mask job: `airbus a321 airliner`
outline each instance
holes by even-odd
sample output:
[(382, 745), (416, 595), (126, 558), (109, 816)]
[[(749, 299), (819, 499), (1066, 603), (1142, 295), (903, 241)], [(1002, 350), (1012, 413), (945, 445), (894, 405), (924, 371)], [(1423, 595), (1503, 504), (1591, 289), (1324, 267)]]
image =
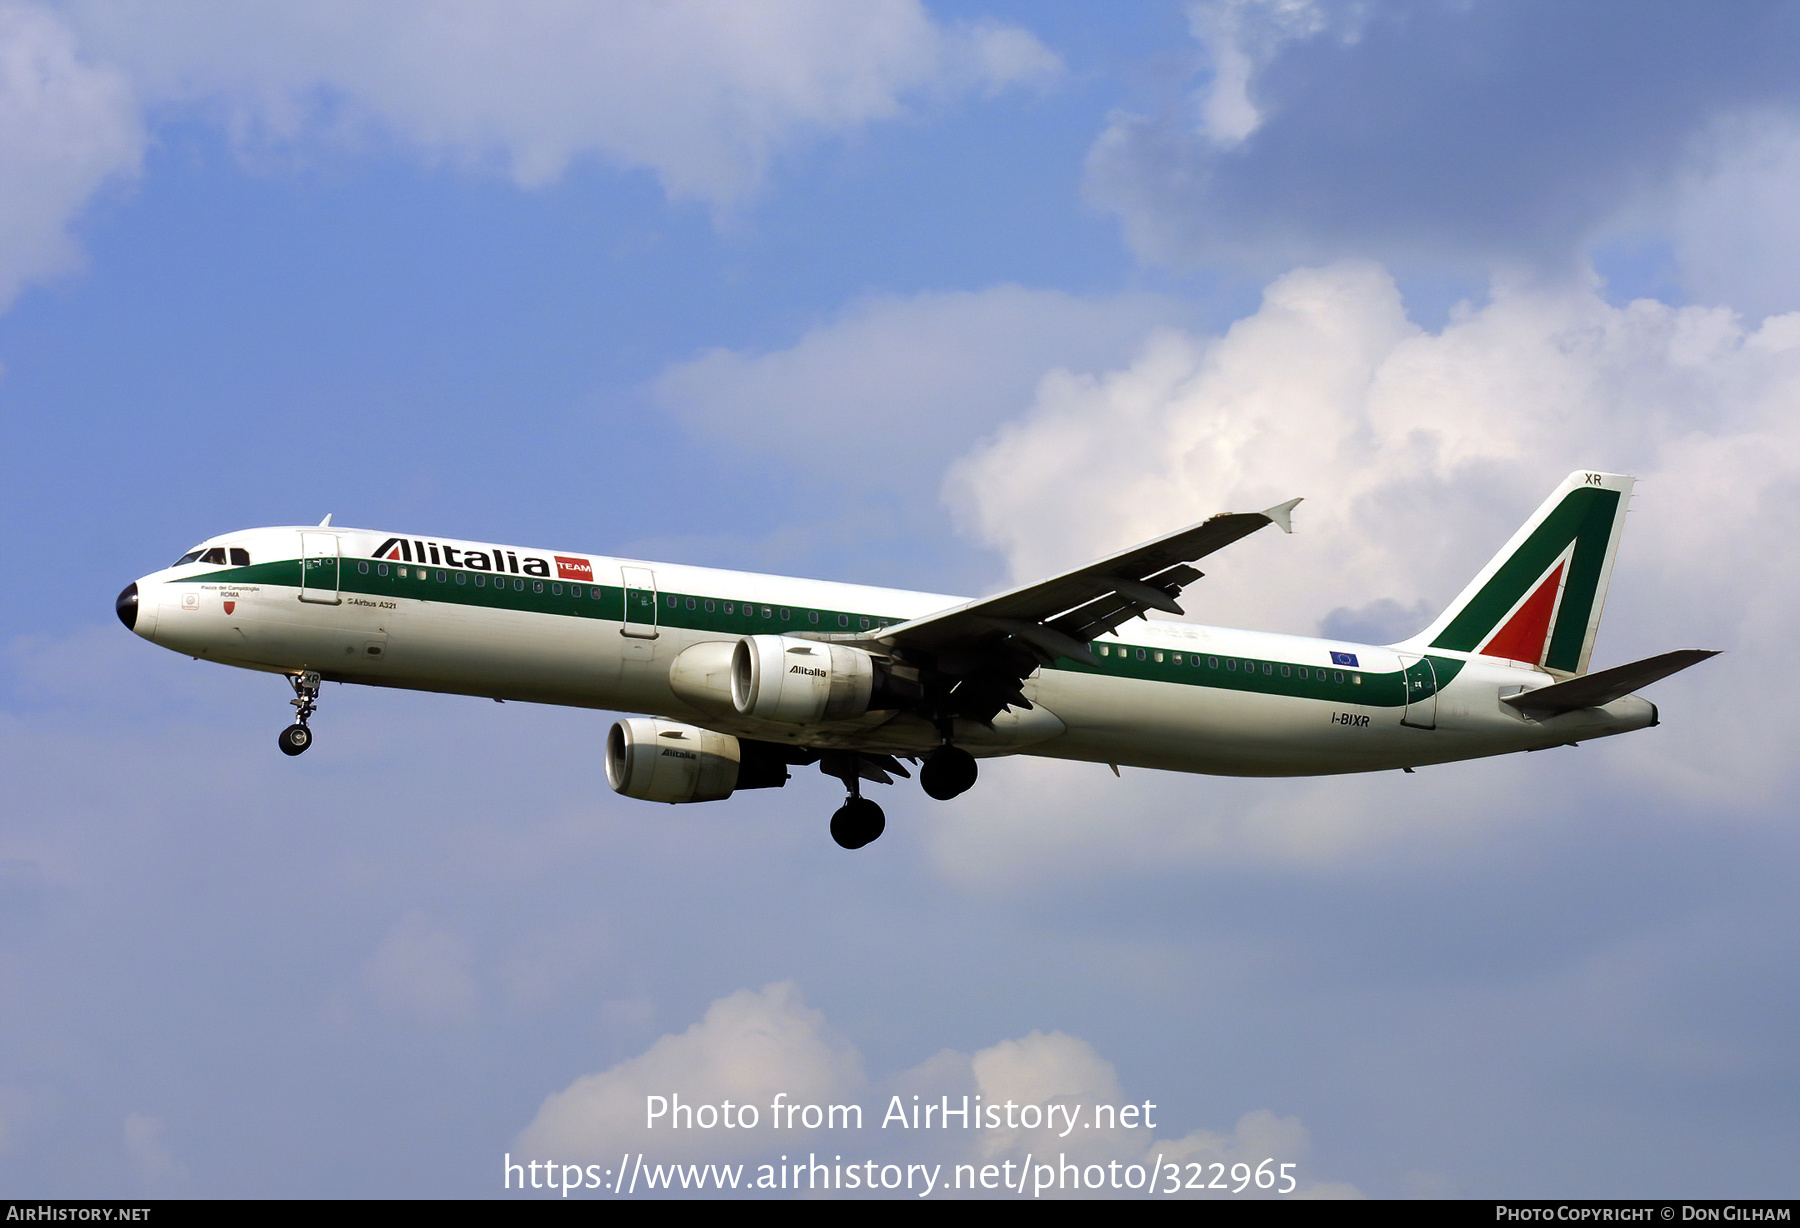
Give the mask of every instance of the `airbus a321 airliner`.
[(1630, 692), (1715, 654), (1687, 649), (1590, 674), (1589, 662), (1634, 478), (1582, 471), (1570, 475), (1446, 610), (1414, 638), (1387, 647), (1141, 619), (1150, 610), (1181, 614), (1176, 598), (1203, 574), (1190, 564), (1272, 523), (1288, 533), (1297, 499), (1259, 512), (1223, 514), (1078, 569), (981, 600), (334, 526), (253, 529), (212, 538), (124, 589), (115, 608), (127, 629), (179, 653), (287, 677), (298, 718), (278, 735), (286, 755), (304, 753), (323, 681), (357, 683), (646, 714), (615, 722), (605, 743), (605, 770), (612, 789), (631, 798), (670, 803), (720, 801), (738, 790), (784, 786), (793, 767), (814, 764), (849, 790), (830, 827), (839, 845), (857, 849), (880, 836), (886, 819), (860, 785), (908, 775), (911, 761), (930, 797), (949, 800), (975, 784), (978, 759), (1018, 753), (1145, 768), (1240, 776), (1313, 775), (1399, 769), (1576, 743), (1658, 724), (1656, 707)]

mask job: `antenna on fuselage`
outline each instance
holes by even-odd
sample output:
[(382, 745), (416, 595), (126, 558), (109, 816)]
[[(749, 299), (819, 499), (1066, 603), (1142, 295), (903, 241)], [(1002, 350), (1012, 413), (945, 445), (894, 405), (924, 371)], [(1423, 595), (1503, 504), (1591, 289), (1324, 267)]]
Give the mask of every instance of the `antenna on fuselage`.
[(332, 519), (332, 515), (328, 513), (320, 522), (319, 527), (329, 527)]

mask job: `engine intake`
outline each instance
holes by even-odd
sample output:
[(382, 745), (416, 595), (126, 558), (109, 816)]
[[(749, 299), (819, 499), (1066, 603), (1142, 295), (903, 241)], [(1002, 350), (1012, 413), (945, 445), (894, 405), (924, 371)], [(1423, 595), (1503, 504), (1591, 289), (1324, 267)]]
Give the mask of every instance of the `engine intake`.
[(618, 793), (641, 800), (682, 803), (725, 799), (739, 786), (743, 754), (738, 738), (670, 721), (644, 718), (617, 721), (609, 731), (604, 765), (609, 784)]
[(878, 680), (874, 659), (865, 651), (841, 645), (778, 635), (754, 635), (739, 641), (734, 650), (730, 679), (732, 703), (739, 714), (757, 719), (794, 724), (808, 724), (859, 717), (870, 709)]

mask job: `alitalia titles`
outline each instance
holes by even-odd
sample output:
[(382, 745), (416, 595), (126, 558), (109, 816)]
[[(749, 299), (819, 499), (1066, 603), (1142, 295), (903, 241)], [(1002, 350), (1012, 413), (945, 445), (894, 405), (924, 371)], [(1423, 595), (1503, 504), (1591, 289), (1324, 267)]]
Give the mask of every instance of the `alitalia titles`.
[[(432, 541), (389, 537), (372, 553), (371, 558), (459, 568), (474, 571), (491, 571), (547, 578), (552, 575), (549, 560), (532, 556), (521, 558), (513, 551), (495, 547), (472, 549), (448, 546)], [(591, 568), (585, 560), (580, 560), (580, 570), (591, 573)], [(565, 560), (558, 558), (557, 563), (564, 564)], [(566, 560), (572, 564), (578, 560)]]

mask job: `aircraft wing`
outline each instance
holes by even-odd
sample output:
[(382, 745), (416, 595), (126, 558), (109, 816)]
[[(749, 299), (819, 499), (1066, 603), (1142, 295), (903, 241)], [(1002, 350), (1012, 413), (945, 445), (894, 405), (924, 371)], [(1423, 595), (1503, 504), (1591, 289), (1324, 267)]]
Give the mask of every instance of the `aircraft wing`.
[(1040, 666), (1064, 658), (1095, 665), (1087, 643), (1152, 609), (1183, 613), (1175, 598), (1203, 573), (1188, 565), (1272, 523), (1291, 533), (1291, 511), (1301, 500), (1297, 498), (1260, 512), (1221, 514), (1060, 575), (889, 627), (869, 638), (942, 682), (941, 709), (987, 722), (1004, 706), (1031, 707), (1019, 692), (1021, 682)]

